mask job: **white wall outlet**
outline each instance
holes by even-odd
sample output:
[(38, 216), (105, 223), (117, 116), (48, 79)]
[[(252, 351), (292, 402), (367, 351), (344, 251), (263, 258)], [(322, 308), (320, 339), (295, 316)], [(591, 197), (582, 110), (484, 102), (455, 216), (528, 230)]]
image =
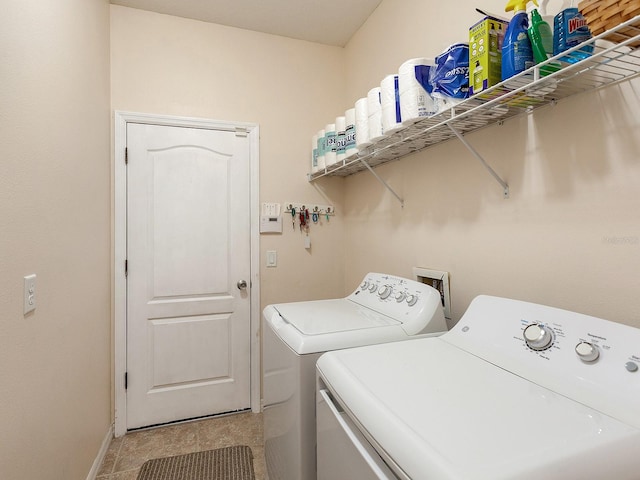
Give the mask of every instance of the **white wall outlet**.
[(36, 274), (32, 274), (24, 277), (24, 315), (36, 309)]

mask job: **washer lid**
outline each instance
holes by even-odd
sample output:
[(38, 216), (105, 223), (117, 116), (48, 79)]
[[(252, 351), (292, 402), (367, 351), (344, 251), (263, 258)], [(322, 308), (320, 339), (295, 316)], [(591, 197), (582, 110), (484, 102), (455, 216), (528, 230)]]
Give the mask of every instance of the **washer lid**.
[(383, 456), (402, 478), (421, 479), (462, 479), (467, 480), (597, 478), (634, 479), (640, 469), (640, 434), (639, 430), (513, 374), (437, 338), (423, 338), (404, 342), (392, 343), (327, 353), (318, 360), (317, 367), (325, 382), (370, 437)]
[(318, 335), (402, 324), (400, 322), (346, 299), (335, 299), (333, 300), (326, 300), (279, 304), (273, 306), (284, 320), (305, 335)]
[(265, 307), (263, 314), (267, 326), (298, 355), (318, 353), (336, 349), (341, 349), (386, 342), (402, 340), (410, 338), (404, 330), (401, 323), (367, 308), (345, 299), (328, 300), (271, 305)]

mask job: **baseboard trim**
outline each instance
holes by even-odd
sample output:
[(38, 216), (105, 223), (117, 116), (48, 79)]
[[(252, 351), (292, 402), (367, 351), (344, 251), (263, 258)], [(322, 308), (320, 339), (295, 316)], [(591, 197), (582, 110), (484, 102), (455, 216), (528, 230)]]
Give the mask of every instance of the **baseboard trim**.
[(105, 457), (111, 442), (113, 438), (114, 428), (113, 423), (109, 428), (104, 438), (100, 449), (94, 461), (91, 469), (87, 477), (87, 480), (95, 480)]

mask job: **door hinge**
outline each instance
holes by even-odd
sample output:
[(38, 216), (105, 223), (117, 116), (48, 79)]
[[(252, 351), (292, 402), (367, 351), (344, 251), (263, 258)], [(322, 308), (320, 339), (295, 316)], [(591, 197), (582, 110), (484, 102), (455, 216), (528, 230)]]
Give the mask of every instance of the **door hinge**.
[(125, 372), (124, 377), (124, 385), (125, 391), (128, 387), (128, 372)]
[(128, 275), (128, 260), (125, 260), (125, 263), (124, 272), (126, 278)]
[(128, 149), (129, 148), (125, 147), (125, 164), (128, 164)]

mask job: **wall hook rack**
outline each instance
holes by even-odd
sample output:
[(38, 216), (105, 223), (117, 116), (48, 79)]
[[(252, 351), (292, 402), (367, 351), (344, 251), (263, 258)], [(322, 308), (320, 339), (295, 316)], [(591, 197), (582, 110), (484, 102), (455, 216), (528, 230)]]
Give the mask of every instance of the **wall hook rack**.
[(294, 208), (296, 213), (302, 210), (309, 210), (310, 213), (315, 213), (319, 215), (324, 215), (335, 216), (335, 209), (333, 205), (325, 205), (317, 204), (310, 202), (305, 203), (301, 202), (285, 202), (285, 212), (290, 214)]

